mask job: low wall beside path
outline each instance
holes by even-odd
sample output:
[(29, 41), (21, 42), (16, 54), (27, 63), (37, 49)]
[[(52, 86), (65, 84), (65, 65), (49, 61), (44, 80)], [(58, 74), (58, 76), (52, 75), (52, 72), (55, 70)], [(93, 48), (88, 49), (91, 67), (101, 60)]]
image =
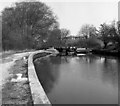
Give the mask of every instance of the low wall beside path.
[[(39, 80), (38, 79), (35, 69), (33, 62), (33, 60), (34, 60), (39, 57), (41, 57), (41, 55), (41, 54), (48, 53), (48, 55), (58, 54), (59, 52), (57, 50), (53, 49), (50, 49), (46, 50), (42, 50), (36, 51), (30, 54), (28, 60), (28, 75), (29, 83), (31, 91), (33, 102), (33, 104), (46, 104), (51, 105), (51, 104), (42, 86)], [(44, 56), (45, 55), (42, 56), (43, 58)]]

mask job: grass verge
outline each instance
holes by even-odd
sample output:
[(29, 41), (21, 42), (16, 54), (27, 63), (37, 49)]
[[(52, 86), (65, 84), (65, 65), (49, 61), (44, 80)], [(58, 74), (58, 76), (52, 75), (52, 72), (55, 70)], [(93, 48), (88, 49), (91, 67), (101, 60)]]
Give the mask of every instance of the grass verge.
[[(6, 104), (10, 105), (12, 104), (16, 105), (14, 104), (24, 104), (29, 105), (27, 106), (33, 105), (32, 97), (31, 94), (29, 85), (28, 76), (27, 60), (28, 59), (24, 60), (23, 58), (20, 59), (15, 61), (14, 67), (13, 65), (9, 70), (10, 76), (7, 80), (6, 78), (6, 82), (4, 86), (3, 84), (2, 95), (2, 106), (6, 106)], [(18, 77), (17, 74), (21, 74), (22, 75), (20, 80)], [(28, 80), (21, 80), (21, 79), (25, 78)], [(16, 81), (11, 80), (13, 79)]]

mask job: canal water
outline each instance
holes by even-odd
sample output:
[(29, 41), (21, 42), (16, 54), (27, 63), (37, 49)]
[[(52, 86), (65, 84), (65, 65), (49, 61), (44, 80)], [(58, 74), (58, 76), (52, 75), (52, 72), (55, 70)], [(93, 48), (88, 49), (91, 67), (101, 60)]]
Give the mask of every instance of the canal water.
[(36, 59), (34, 62), (37, 74), (40, 81), (49, 99), (52, 104), (118, 104), (118, 70), (120, 70), (120, 61), (118, 58), (112, 57), (108, 57), (92, 55), (82, 55), (77, 57), (67, 56), (52, 56), (40, 59), (41, 58)]

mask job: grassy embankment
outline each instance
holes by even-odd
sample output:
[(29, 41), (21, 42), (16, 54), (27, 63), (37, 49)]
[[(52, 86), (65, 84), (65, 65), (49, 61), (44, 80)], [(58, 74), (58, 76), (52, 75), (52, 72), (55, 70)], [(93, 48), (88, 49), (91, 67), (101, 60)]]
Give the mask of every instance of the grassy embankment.
[[(5, 80), (7, 80), (5, 84), (4, 86), (3, 84), (2, 95), (2, 102), (3, 106), (7, 104), (27, 104), (32, 105), (32, 99), (29, 85), (28, 76), (27, 60), (25, 60), (22, 58), (20, 59), (15, 61), (15, 64), (8, 70), (10, 75), (11, 76), (7, 79)], [(22, 75), (21, 79), (18, 79), (18, 78), (17, 74), (21, 74)], [(21, 80), (25, 78), (27, 80)]]

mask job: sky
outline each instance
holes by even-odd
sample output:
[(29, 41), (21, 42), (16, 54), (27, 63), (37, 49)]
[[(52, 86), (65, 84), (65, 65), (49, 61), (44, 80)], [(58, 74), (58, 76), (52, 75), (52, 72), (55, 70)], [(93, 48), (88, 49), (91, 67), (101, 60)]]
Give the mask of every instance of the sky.
[[(98, 28), (100, 24), (105, 23), (103, 22), (109, 23), (114, 20), (118, 21), (118, 0), (38, 0), (44, 2), (45, 2), (53, 11), (56, 16), (57, 14), (58, 20), (58, 21), (60, 24), (60, 28), (66, 28), (70, 30), (71, 31), (71, 35), (77, 35), (82, 25), (87, 24), (92, 24)], [(20, 0), (3, 0), (5, 1), (0, 1), (0, 11), (2, 11), (6, 6), (10, 6), (12, 3), (18, 1), (22, 1)]]

